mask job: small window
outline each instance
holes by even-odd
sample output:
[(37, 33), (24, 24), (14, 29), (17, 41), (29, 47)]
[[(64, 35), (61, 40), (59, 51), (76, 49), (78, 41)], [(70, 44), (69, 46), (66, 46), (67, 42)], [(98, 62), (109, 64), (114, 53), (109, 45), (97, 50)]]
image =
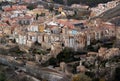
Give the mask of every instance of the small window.
[(111, 32), (114, 33), (114, 31)]

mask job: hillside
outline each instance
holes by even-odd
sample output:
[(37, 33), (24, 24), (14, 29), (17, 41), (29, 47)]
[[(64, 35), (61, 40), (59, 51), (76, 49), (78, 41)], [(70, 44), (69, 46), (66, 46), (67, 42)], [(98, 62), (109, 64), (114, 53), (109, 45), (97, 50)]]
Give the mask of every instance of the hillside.
[(113, 1), (111, 0), (52, 0), (57, 3), (70, 5), (75, 3), (79, 4), (83, 4), (91, 6), (89, 7), (97, 6), (97, 4), (101, 3), (105, 3), (109, 1)]
[(116, 6), (116, 7), (109, 10), (108, 10), (100, 15), (99, 14), (99, 18), (100, 18), (105, 21), (109, 21), (115, 24), (120, 26), (120, 4)]

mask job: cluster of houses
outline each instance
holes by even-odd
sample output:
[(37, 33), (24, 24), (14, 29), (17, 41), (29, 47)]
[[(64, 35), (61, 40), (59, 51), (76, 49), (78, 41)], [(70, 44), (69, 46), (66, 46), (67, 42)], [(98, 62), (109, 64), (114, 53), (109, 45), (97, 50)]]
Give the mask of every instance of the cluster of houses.
[(36, 9), (30, 10), (27, 9), (26, 5), (13, 5), (11, 6), (3, 6), (2, 8), (3, 10), (4, 11), (0, 12), (1, 16), (0, 17), (0, 36), (6, 36), (6, 35), (15, 40), (17, 44), (24, 45), (30, 47), (35, 43), (37, 42), (38, 43), (42, 45), (40, 46), (52, 47), (53, 47), (54, 44), (58, 43), (62, 46), (64, 47), (68, 47), (72, 48), (76, 51), (80, 49), (84, 49), (86, 46), (90, 45), (93, 40), (101, 40), (99, 39), (114, 37), (116, 34), (116, 28), (113, 24), (106, 22), (102, 22), (100, 19), (92, 21), (90, 24), (89, 21), (85, 20), (68, 19), (64, 18), (59, 18), (58, 20), (54, 14), (54, 12), (50, 12), (47, 8), (46, 10), (42, 5), (39, 5)]
[(120, 2), (119, 0), (115, 0), (105, 3), (101, 4), (103, 3), (101, 3), (97, 5), (99, 6), (91, 8), (92, 13), (91, 14), (92, 18), (94, 16), (98, 16), (102, 13), (117, 6)]
[(33, 2), (34, 4), (35, 0), (0, 0), (0, 2), (7, 2), (5, 1), (14, 3), (18, 2), (20, 3), (23, 2), (28, 3)]
[[(49, 53), (44, 55), (42, 54), (40, 55), (36, 54), (34, 58), (39, 64), (43, 63), (43, 64), (50, 59), (53, 55), (56, 57), (56, 55), (62, 51), (65, 47), (71, 48), (75, 51), (79, 51), (83, 50), (88, 46), (92, 44), (95, 40), (101, 40), (110, 39), (116, 36), (119, 40), (120, 38), (120, 28), (109, 22), (105, 22), (98, 18), (91, 20), (85, 19), (87, 20), (68, 19), (68, 18), (57, 15), (55, 15), (55, 12), (47, 9), (42, 5), (38, 5), (35, 9), (31, 10), (28, 9), (26, 5), (15, 5), (17, 4), (12, 5), (2, 6), (2, 11), (0, 11), (0, 39), (5, 37), (9, 39), (11, 43), (14, 39), (15, 46), (17, 44), (21, 46), (24, 46), (29, 48), (33, 47), (34, 49), (34, 45), (38, 46), (39, 45), (44, 49), (51, 49)], [(84, 72), (89, 70), (90, 69), (81, 64), (86, 61), (90, 61), (91, 64), (94, 64), (96, 61), (96, 57), (98, 56), (104, 59), (109, 59), (116, 56), (120, 56), (120, 49), (118, 48), (109, 48), (111, 49), (103, 48), (102, 47), (97, 51), (99, 52), (89, 52), (86, 54), (80, 55), (80, 57), (76, 55), (76, 57), (81, 59), (80, 62), (79, 66), (76, 67), (77, 72)], [(106, 9), (115, 7), (117, 4), (116, 0), (111, 2), (106, 3), (108, 4), (99, 4), (97, 10), (93, 8), (94, 11), (90, 13), (92, 14), (94, 12), (97, 16), (99, 12), (100, 13), (104, 12)], [(58, 66), (58, 71), (59, 69), (67, 74), (69, 74), (67, 66), (64, 62), (60, 62), (60, 69)], [(61, 7), (57, 9), (60, 11), (62, 15), (65, 10), (67, 13), (67, 10), (61, 9)], [(79, 5), (72, 5), (73, 8), (77, 7), (78, 8), (82, 7)], [(88, 6), (81, 6), (87, 9), (88, 9)], [(73, 15), (75, 13), (69, 12), (68, 15), (72, 14)], [(31, 65), (28, 62), (27, 66)]]

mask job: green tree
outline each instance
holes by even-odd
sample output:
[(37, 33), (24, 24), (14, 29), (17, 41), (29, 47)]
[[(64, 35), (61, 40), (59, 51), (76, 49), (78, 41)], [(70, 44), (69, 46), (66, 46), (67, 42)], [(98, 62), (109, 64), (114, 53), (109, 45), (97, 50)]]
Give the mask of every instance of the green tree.
[(74, 58), (74, 50), (73, 52), (72, 48), (64, 48), (64, 50), (58, 54), (57, 58), (59, 62), (65, 61), (63, 62), (69, 62), (73, 60)]
[(120, 76), (119, 78), (120, 74), (120, 67), (118, 67), (117, 69), (116, 67), (115, 74), (115, 78), (116, 80), (114, 81), (120, 81)]
[(36, 20), (38, 20), (39, 14), (37, 12), (36, 16)]
[(36, 5), (32, 4), (30, 4), (26, 7), (30, 10), (32, 10), (36, 8)]
[(68, 2), (66, 4), (70, 5), (73, 4), (80, 4), (78, 3), (86, 4), (90, 6), (97, 6), (97, 4), (101, 3), (105, 3), (109, 1), (113, 1), (111, 0), (53, 0), (56, 2), (61, 4), (65, 4), (65, 2)]
[(0, 74), (0, 81), (5, 81), (6, 78), (4, 73), (2, 71)]
[(53, 58), (49, 59), (49, 65), (56, 65), (57, 63), (57, 59), (52, 57)]

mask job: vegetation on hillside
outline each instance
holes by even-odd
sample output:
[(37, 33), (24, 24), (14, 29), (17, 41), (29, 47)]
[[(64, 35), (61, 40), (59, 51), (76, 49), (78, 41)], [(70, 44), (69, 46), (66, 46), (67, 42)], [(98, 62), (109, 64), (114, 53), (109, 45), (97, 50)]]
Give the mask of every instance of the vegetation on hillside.
[(109, 1), (113, 1), (111, 0), (54, 0), (54, 2), (62, 4), (65, 4), (70, 5), (76, 3), (78, 4), (79, 3), (88, 5), (92, 7), (95, 6), (100, 3), (105, 3)]
[(92, 81), (92, 79), (86, 75), (82, 73), (74, 75), (73, 79), (71, 80), (74, 81)]

